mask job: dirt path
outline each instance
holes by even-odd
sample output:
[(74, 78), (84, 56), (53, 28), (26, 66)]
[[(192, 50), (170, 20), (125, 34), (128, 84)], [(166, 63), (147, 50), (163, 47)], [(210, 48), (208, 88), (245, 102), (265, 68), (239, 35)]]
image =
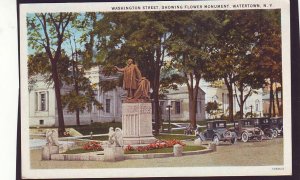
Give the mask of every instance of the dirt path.
[(193, 155), (180, 157), (148, 159), (127, 160), (119, 162), (115, 162), (79, 161), (41, 161), (41, 150), (31, 150), (31, 166), (33, 169), (56, 168), (62, 169), (67, 168), (127, 168), (150, 167), (182, 167), (217, 166), (253, 166), (276, 165), (283, 165), (283, 139), (281, 138), (271, 140), (265, 140), (261, 142), (251, 142), (245, 143), (239, 142), (234, 145), (224, 144), (217, 147), (217, 152), (199, 155)]

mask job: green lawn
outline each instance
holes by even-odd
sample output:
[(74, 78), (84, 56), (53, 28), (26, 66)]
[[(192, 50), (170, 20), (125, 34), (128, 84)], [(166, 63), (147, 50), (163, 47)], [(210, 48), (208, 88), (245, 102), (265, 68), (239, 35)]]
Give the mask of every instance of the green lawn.
[(108, 140), (108, 136), (95, 136), (91, 139), (90, 137), (85, 137), (81, 139), (97, 140), (100, 141), (104, 141)]
[(68, 150), (62, 154), (77, 154), (82, 153), (95, 152), (92, 150), (85, 150), (81, 148), (76, 149)]
[[(126, 154), (141, 154), (156, 153), (171, 153), (173, 152), (173, 148), (163, 148), (161, 149), (151, 149), (153, 150), (138, 152), (140, 151), (128, 151), (124, 153)], [(184, 152), (191, 151), (196, 151), (205, 149), (205, 147), (201, 146), (184, 146), (183, 149)]]
[(109, 129), (109, 127), (113, 127), (115, 128), (117, 127), (122, 128), (122, 123), (120, 122), (116, 122), (98, 123), (98, 122), (90, 125), (72, 126), (67, 126), (73, 128), (79, 132), (84, 135), (90, 135), (90, 132), (93, 132), (93, 134), (104, 134), (108, 133)]
[(179, 135), (171, 135), (165, 134), (161, 134), (157, 136), (155, 136), (156, 139), (165, 140), (172, 140), (176, 139), (177, 140), (181, 140), (194, 139), (194, 138), (193, 136)]

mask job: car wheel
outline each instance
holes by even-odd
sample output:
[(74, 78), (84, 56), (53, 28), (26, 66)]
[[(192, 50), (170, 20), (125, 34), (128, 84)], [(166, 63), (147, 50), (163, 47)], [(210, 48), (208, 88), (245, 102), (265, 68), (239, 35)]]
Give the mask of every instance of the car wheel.
[(261, 136), (257, 136), (257, 141), (262, 141), (263, 137), (264, 136), (259, 135)]
[(219, 142), (219, 137), (218, 136), (214, 136), (213, 139), (213, 143), (216, 143), (214, 144), (219, 145), (220, 141)]
[(249, 138), (249, 137), (247, 132), (243, 132), (241, 136), (241, 138), (243, 142), (247, 142)]
[(269, 138), (267, 139), (273, 139), (274, 133), (275, 132), (271, 132), (271, 131), (267, 133), (266, 132), (266, 136)]
[(234, 144), (237, 142), (237, 137), (235, 137), (231, 139), (231, 143)]
[(278, 137), (278, 132), (279, 131), (275, 130), (273, 132), (273, 137), (276, 138)]

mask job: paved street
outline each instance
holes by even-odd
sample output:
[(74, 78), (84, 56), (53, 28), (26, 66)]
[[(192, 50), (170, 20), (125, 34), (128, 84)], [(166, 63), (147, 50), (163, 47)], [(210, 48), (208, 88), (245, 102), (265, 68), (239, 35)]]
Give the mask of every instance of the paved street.
[(217, 147), (217, 152), (210, 153), (206, 154), (185, 156), (181, 157), (147, 159), (127, 160), (119, 162), (115, 162), (83, 161), (41, 161), (41, 150), (31, 150), (31, 167), (40, 169), (47, 168), (118, 168), (122, 167), (126, 168), (149, 167), (182, 167), (213, 166), (241, 166), (274, 165), (283, 165), (283, 139), (281, 138), (270, 140), (265, 140), (261, 142), (257, 142), (255, 141), (246, 143), (238, 142), (234, 145), (224, 144)]

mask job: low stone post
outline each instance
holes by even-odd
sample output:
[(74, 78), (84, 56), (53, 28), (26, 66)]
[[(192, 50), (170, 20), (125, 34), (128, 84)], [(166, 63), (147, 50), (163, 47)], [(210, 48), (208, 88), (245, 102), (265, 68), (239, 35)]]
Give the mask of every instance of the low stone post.
[(113, 162), (116, 160), (115, 155), (115, 146), (105, 145), (103, 146), (104, 152), (104, 161)]
[(194, 144), (198, 146), (201, 146), (202, 144), (202, 140), (199, 138), (198, 138), (194, 140)]
[(183, 146), (178, 144), (177, 144), (173, 146), (173, 152), (175, 157), (177, 157), (182, 156), (183, 148)]
[(215, 143), (209, 143), (208, 149), (213, 150), (211, 151), (216, 151), (217, 150), (216, 145)]
[(59, 146), (49, 146), (47, 145), (43, 147), (42, 152), (42, 160), (51, 160), (51, 155), (54, 154), (58, 154), (59, 152)]

